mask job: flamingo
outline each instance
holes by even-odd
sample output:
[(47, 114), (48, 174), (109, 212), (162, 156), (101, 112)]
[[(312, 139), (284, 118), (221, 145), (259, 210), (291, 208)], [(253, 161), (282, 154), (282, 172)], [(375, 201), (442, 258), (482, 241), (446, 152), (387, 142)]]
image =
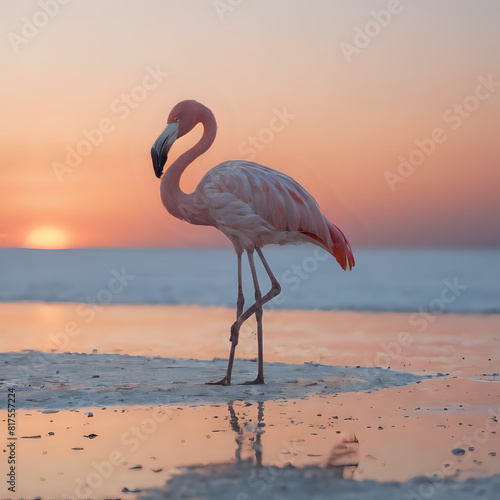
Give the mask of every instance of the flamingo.
[[(182, 191), (179, 184), (182, 173), (193, 161), (208, 150), (216, 137), (217, 125), (214, 115), (210, 109), (195, 100), (185, 100), (176, 104), (169, 114), (166, 127), (152, 146), (151, 153), (154, 170), (157, 177), (161, 178), (169, 151), (176, 140), (188, 133), (200, 122), (204, 129), (201, 139), (191, 148), (180, 156), (167, 170), (161, 179), (160, 192), (163, 205), (170, 214), (179, 219), (195, 225), (212, 226), (224, 233), (233, 244), (237, 257), (238, 291), (236, 307), (236, 320), (230, 328), (230, 350), (226, 375), (220, 381), (207, 383), (215, 385), (230, 385), (232, 367), (241, 325), (255, 313), (257, 324), (258, 358), (258, 373), (256, 379), (245, 384), (264, 384), (263, 357), (262, 306), (280, 293), (281, 288), (262, 252), (262, 247), (269, 244), (283, 244), (312, 243), (331, 253), (344, 270), (351, 269), (355, 263), (350, 245), (343, 233), (322, 214), (314, 198), (300, 185), (290, 177), (280, 172), (253, 162), (237, 160), (223, 162), (208, 171), (190, 195)], [(255, 290), (255, 302), (245, 310), (242, 286), (242, 253), (246, 251)], [(258, 255), (271, 282), (271, 289), (263, 296), (261, 292), (254, 263), (254, 251)]]

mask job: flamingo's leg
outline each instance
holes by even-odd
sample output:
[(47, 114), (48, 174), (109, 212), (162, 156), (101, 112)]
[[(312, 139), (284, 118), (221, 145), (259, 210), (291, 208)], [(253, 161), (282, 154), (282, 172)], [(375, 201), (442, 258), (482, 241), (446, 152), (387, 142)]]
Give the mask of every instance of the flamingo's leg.
[[(235, 330), (234, 325), (231, 329), (231, 337), (230, 335), (231, 346), (226, 376), (218, 382), (207, 382), (206, 385), (230, 385), (232, 368), (234, 360), (235, 350), (238, 343), (239, 329)], [(244, 298), (242, 286), (242, 270), (241, 253), (237, 253), (238, 263), (238, 288), (237, 311), (237, 321), (242, 314), (244, 303)]]
[(244, 302), (245, 302), (243, 293), (242, 284), (242, 270), (241, 253), (238, 253), (238, 290), (237, 307), (237, 311), (236, 318), (238, 319), (242, 313), (243, 312)]
[[(262, 307), (261, 305), (257, 307), (255, 314), (257, 322), (258, 357), (258, 374), (255, 380), (243, 383), (245, 385), (260, 384), (264, 384), (263, 365), (263, 346), (262, 323), (262, 318), (263, 314)], [(247, 252), (255, 290), (255, 303), (258, 304), (262, 296), (258, 281), (258, 279), (253, 256), (253, 252)]]
[(271, 281), (272, 286), (270, 291), (260, 299), (258, 300), (244, 312), (240, 316), (237, 321), (233, 325), (233, 327), (238, 330), (241, 326), (252, 314), (256, 313), (257, 309), (261, 307), (266, 303), (278, 295), (281, 291), (281, 287), (279, 283), (273, 274), (260, 248), (256, 247), (256, 250)]
[[(279, 294), (281, 291), (281, 287), (271, 270), (260, 248), (256, 247), (256, 250), (269, 277), (272, 285), (271, 290), (264, 296), (256, 300), (254, 304), (241, 314), (237, 320), (232, 326), (231, 331), (237, 335), (242, 324), (253, 314), (257, 314), (259, 310), (261, 315), (263, 305)], [(263, 383), (263, 368), (261, 368), (261, 363), (263, 367), (262, 340), (262, 332), (261, 330), (259, 342), (259, 374), (257, 378), (253, 383)], [(253, 267), (252, 274), (256, 271)], [(261, 375), (261, 380), (259, 377)]]

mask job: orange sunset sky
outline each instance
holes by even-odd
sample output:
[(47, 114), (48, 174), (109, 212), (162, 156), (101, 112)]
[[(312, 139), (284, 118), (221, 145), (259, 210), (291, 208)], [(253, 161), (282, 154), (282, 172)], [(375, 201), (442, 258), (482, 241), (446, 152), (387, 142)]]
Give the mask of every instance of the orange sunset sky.
[[(207, 169), (225, 160), (251, 159), (294, 177), (314, 196), (329, 219), (343, 229), (355, 247), (498, 247), (500, 129), (500, 2), (460, 0), (314, 0), (143, 0), (19, 0), (0, 4), (2, 30), (0, 95), (2, 115), (0, 126), (0, 247), (103, 247), (209, 246), (229, 244), (215, 229), (191, 226), (171, 217), (162, 206), (150, 156), (151, 146), (165, 125), (169, 110), (179, 101), (190, 97), (212, 108), (218, 122), (218, 136), (212, 148), (185, 172), (182, 188), (190, 192)], [(167, 165), (201, 136), (201, 127), (174, 144)]]

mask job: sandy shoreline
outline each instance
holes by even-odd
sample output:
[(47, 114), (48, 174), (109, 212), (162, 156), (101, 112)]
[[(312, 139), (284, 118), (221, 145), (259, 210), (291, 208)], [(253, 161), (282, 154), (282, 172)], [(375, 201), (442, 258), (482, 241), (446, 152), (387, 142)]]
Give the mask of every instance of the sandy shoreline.
[[(115, 354), (98, 354), (44, 353), (30, 351), (21, 353), (0, 353), (0, 379), (10, 387), (16, 387), (16, 405), (18, 409), (57, 409), (122, 405), (137, 405), (210, 404), (242, 399), (262, 402), (279, 399), (294, 399), (303, 398), (310, 394), (337, 394), (343, 392), (368, 391), (417, 383), (428, 377), (374, 367), (362, 368), (339, 367), (309, 363), (301, 365), (287, 363), (265, 363), (266, 385), (246, 386), (238, 385), (255, 377), (256, 363), (248, 360), (236, 359), (232, 385), (225, 387), (206, 385), (205, 381), (217, 381), (226, 372), (227, 360), (218, 358), (208, 361), (188, 359), (135, 356)], [(6, 409), (6, 400), (0, 403), (0, 409)]]
[[(235, 385), (229, 388), (208, 387), (202, 383), (224, 370), (228, 346), (226, 330), (235, 312), (229, 309), (175, 306), (107, 306), (87, 324), (75, 311), (76, 304), (0, 304), (2, 351), (0, 358), (1, 389), (15, 385), (19, 403), (17, 416), (18, 488), (14, 496), (0, 484), (0, 498), (161, 498), (168, 489), (170, 498), (241, 498), (298, 498), (326, 498), (333, 487), (339, 498), (434, 499), (496, 498), (498, 488), (500, 415), (499, 365), (500, 316), (445, 315), (432, 317), (424, 331), (415, 331), (407, 314), (300, 311), (274, 311), (265, 318), (266, 387), (251, 388)], [(235, 377), (246, 381), (256, 368), (254, 331), (250, 327), (242, 336), (236, 361)], [(53, 342), (61, 342), (61, 348), (53, 352)], [(7, 463), (3, 458), (0, 468), (2, 476)]]

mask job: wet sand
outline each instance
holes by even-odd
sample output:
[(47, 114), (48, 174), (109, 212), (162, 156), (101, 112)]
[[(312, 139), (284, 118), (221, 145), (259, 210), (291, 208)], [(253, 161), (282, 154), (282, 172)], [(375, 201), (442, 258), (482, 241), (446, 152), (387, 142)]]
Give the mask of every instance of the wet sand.
[[(17, 390), (17, 487), (14, 495), (2, 484), (0, 498), (160, 498), (167, 489), (171, 498), (260, 498), (303, 498), (304, 490), (321, 498), (335, 487), (338, 498), (425, 498), (473, 498), (483, 490), (483, 498), (495, 498), (498, 490), (500, 411), (499, 360), (500, 316), (434, 315), (422, 332), (416, 329), (408, 314), (295, 311), (271, 311), (265, 319), (265, 354), (268, 362), (289, 364), (269, 366), (267, 386), (255, 388), (234, 385), (229, 392), (213, 395), (203, 383), (225, 366), (223, 360), (212, 362), (214, 372), (198, 361), (227, 356), (227, 330), (235, 312), (224, 308), (124, 306), (106, 307), (87, 323), (78, 314), (76, 304), (0, 304), (2, 351), (13, 354), (2, 358), (2, 394), (13, 381)], [(31, 364), (31, 379), (5, 370), (6, 363), (34, 353), (19, 354), (24, 348), (38, 351), (38, 359), (50, 361), (32, 378), (36, 365)], [(185, 376), (160, 379), (173, 369), (148, 370), (148, 363), (162, 361), (159, 357), (180, 358), (174, 363), (187, 363)], [(250, 327), (241, 335), (238, 356), (252, 360), (255, 355), (255, 332)], [(140, 400), (141, 394), (152, 398), (154, 388), (159, 391), (165, 385), (165, 402)], [(237, 360), (238, 376), (245, 377), (256, 363)], [(2, 434), (6, 424), (6, 395), (1, 402)], [(314, 366), (320, 362), (328, 372), (314, 377)], [(100, 391), (102, 398), (97, 405), (91, 398)], [(70, 361), (64, 368), (56, 364), (55, 359)], [(7, 466), (5, 455), (0, 470), (3, 477)], [(98, 353), (77, 356), (61, 353), (91, 353), (95, 349)]]

